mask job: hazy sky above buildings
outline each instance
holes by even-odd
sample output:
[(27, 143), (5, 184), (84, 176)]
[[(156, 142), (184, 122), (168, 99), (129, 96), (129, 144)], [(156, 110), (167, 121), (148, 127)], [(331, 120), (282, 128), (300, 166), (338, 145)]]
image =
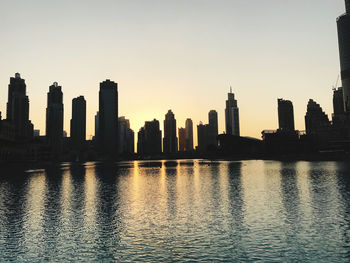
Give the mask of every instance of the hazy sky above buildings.
[(296, 129), (305, 130), (304, 118), (308, 98), (318, 101), (330, 118), (332, 111), (332, 88), (339, 73), (339, 61), (336, 26), (336, 17), (345, 12), (344, 0), (140, 0), (58, 1), (36, 0), (0, 0), (0, 82), (1, 88), (0, 109), (5, 117), (9, 78), (19, 71), (25, 80), (30, 101), (30, 117), (36, 128), (45, 134), (45, 115), (48, 87), (55, 81), (62, 85), (65, 110), (65, 130), (69, 131), (71, 112), (71, 99), (83, 94), (87, 101), (87, 138), (94, 134), (94, 116), (98, 108), (98, 98), (99, 82), (108, 78), (119, 83), (119, 116), (125, 116), (130, 119), (132, 127), (136, 133), (146, 120), (159, 119), (163, 127), (164, 114), (171, 108), (175, 114), (178, 127), (184, 127), (186, 118), (192, 118), (196, 134), (196, 125), (201, 121), (207, 124), (209, 110), (214, 109), (218, 111), (220, 132), (224, 131), (224, 109), (230, 84), (237, 98), (240, 111), (241, 135), (260, 138), (262, 129), (276, 129), (278, 124), (277, 111), (277, 97), (293, 100)]

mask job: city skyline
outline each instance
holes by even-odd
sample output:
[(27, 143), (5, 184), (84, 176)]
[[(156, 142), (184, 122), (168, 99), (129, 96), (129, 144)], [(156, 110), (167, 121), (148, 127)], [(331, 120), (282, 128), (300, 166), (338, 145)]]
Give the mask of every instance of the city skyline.
[[(217, 44), (210, 40), (197, 42), (188, 34), (196, 31), (187, 32), (180, 18), (177, 24), (165, 24), (163, 28), (177, 29), (176, 41), (182, 39), (180, 49), (167, 42), (169, 35), (164, 35), (164, 42), (160, 41), (157, 46), (163, 49), (149, 52), (164, 55), (166, 45), (177, 54), (182, 50), (189, 52), (199, 45), (202, 51), (211, 51), (195, 53), (190, 59), (175, 59), (170, 53), (163, 59), (156, 57), (155, 66), (147, 63), (148, 54), (141, 46), (134, 44), (129, 51), (124, 44), (132, 40), (120, 28), (107, 34), (104, 21), (93, 29), (90, 37), (105, 37), (114, 43), (118, 31), (124, 37), (122, 45), (108, 46), (103, 53), (94, 52), (96, 46), (87, 46), (82, 53), (76, 47), (86, 37), (87, 31), (81, 30), (81, 39), (68, 30), (70, 40), (63, 43), (71, 57), (67, 61), (67, 55), (51, 41), (66, 36), (65, 32), (50, 30), (60, 28), (60, 24), (50, 22), (49, 28), (40, 27), (27, 31), (35, 34), (45, 32), (53, 38), (42, 54), (38, 47), (33, 47), (33, 39), (19, 50), (16, 45), (6, 48), (14, 59), (5, 64), (1, 64), (0, 82), (3, 87), (8, 86), (8, 78), (16, 72), (20, 72), (26, 81), (28, 95), (30, 99), (30, 120), (43, 135), (45, 130), (44, 111), (40, 102), (44, 100), (47, 88), (54, 80), (60, 83), (64, 96), (65, 111), (64, 120), (64, 130), (70, 133), (70, 124), (71, 100), (75, 97), (82, 95), (88, 100), (87, 111), (87, 140), (94, 134), (94, 116), (98, 108), (98, 83), (105, 79), (112, 79), (119, 84), (120, 100), (120, 116), (126, 116), (130, 121), (131, 128), (136, 132), (143, 126), (145, 120), (160, 119), (160, 129), (164, 130), (162, 119), (167, 109), (172, 109), (176, 116), (178, 127), (183, 127), (187, 118), (192, 118), (194, 126), (207, 119), (207, 112), (211, 109), (218, 111), (219, 133), (224, 131), (224, 102), (230, 84), (239, 101), (240, 113), (241, 135), (261, 138), (261, 131), (266, 128), (278, 128), (278, 122), (275, 101), (277, 97), (284, 97), (293, 101), (295, 114), (295, 129), (305, 130), (304, 119), (308, 100), (311, 98), (318, 102), (330, 118), (332, 110), (331, 89), (340, 71), (338, 50), (336, 18), (345, 12), (344, 1), (311, 1), (306, 4), (299, 1), (282, 5), (276, 1), (262, 3), (255, 1), (256, 7), (252, 10), (250, 4), (245, 5), (243, 1), (222, 1), (221, 11), (223, 5), (236, 14), (239, 10), (248, 15), (248, 10), (272, 28), (260, 29), (268, 35), (258, 46), (243, 46), (251, 42), (250, 36), (258, 20), (253, 20), (244, 25), (239, 17), (226, 13), (216, 22), (212, 20), (204, 23), (215, 23), (207, 29), (219, 40), (224, 40), (229, 32), (235, 32), (236, 38), (228, 38), (226, 44)], [(213, 4), (206, 2), (201, 6), (197, 0), (186, 5), (181, 2), (173, 13), (188, 21), (189, 11), (199, 6), (196, 16), (201, 23), (211, 7), (214, 15), (219, 11)], [(58, 20), (63, 24), (71, 22), (74, 29), (86, 28), (78, 23), (78, 17), (87, 23), (88, 14), (83, 12), (75, 17), (71, 15), (78, 6), (69, 6), (65, 1), (56, 8), (69, 16)], [(146, 24), (158, 41), (164, 31), (151, 22), (156, 22), (164, 16), (160, 14)], [(64, 67), (59, 68), (47, 58), (41, 57), (36, 61), (29, 61), (31, 55), (48, 54), (49, 50), (60, 66), (65, 61)], [(279, 18), (278, 11), (288, 10), (289, 14), (286, 20), (281, 24), (289, 27), (284, 31), (273, 23)], [(13, 26), (13, 31), (3, 30), (4, 36), (9, 36), (26, 28), (21, 17)], [(114, 3), (107, 1), (107, 6), (112, 7), (130, 8), (137, 11), (142, 5), (131, 6), (121, 1)], [(290, 45), (281, 39), (286, 32), (292, 37), (302, 37), (301, 43)], [(258, 6), (263, 5), (276, 5), (276, 9), (257, 14)], [(22, 9), (28, 12), (23, 17), (37, 13), (25, 4), (17, 9), (20, 14)], [(0, 97), (0, 109), (4, 115), (6, 111), (6, 95)], [(173, 6), (169, 4), (157, 4), (166, 15)], [(164, 101), (156, 100), (154, 94), (169, 94), (174, 93), (171, 97), (162, 96)], [(173, 57), (175, 64), (167, 69), (163, 69)], [(197, 21), (189, 24), (191, 30), (197, 30)], [(10, 37), (6, 38), (4, 45), (10, 45), (14, 39)], [(134, 22), (132, 26), (132, 33), (139, 32), (135, 27), (140, 24)], [(141, 34), (137, 39), (141, 40), (154, 41)], [(247, 55), (244, 59), (236, 56), (238, 52), (243, 52)], [(123, 17), (110, 22), (131, 21)], [(42, 14), (32, 23), (37, 23), (46, 16)], [(197, 132), (194, 128), (194, 144), (197, 145)], [(224, 25), (229, 28), (216, 31), (218, 27)], [(204, 32), (199, 29), (198, 34), (203, 40)], [(291, 24), (292, 18), (298, 15), (298, 20)], [(178, 69), (183, 65), (189, 73)], [(12, 16), (4, 14), (5, 22)], [(125, 55), (116, 60), (122, 50)], [(201, 54), (204, 58), (194, 64)], [(191, 105), (190, 110), (180, 105)], [(312, 37), (307, 33), (314, 28)], [(271, 48), (266, 44), (276, 42)], [(257, 66), (264, 66), (263, 71), (259, 70)], [(141, 17), (147, 23), (149, 17)], [(45, 45), (44, 39), (38, 46)], [(6, 3), (10, 8), (13, 3)], [(61, 53), (62, 59), (56, 57)], [(297, 54), (297, 59), (291, 59)], [(106, 61), (106, 66), (100, 66)], [(313, 69), (307, 72), (306, 68)], [(245, 53), (250, 51), (251, 55)]]

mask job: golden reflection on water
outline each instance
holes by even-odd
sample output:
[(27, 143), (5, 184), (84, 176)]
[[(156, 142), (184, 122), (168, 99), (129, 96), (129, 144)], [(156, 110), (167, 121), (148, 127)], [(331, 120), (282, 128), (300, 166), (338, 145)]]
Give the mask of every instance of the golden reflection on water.
[(84, 187), (84, 213), (84, 228), (86, 229), (86, 233), (91, 237), (88, 239), (92, 239), (93, 234), (96, 228), (96, 205), (97, 188), (96, 171), (92, 167), (88, 167), (86, 170), (85, 176)]
[[(109, 255), (117, 261), (126, 258), (142, 261), (142, 255), (146, 254), (151, 258), (154, 253), (166, 259), (171, 259), (197, 252), (206, 259), (216, 260), (212, 255), (232, 255), (232, 250), (243, 259), (247, 253), (252, 253), (252, 258), (263, 253), (272, 253), (281, 249), (282, 253), (297, 244), (290, 253), (296, 255), (303, 255), (306, 246), (319, 253), (327, 253), (327, 246), (339, 248), (350, 231), (348, 219), (350, 205), (346, 201), (350, 194), (344, 191), (350, 189), (350, 184), (340, 171), (339, 164), (332, 162), (325, 163), (258, 161), (230, 162), (214, 162), (198, 160), (181, 160), (177, 161), (136, 161), (109, 165), (89, 163), (84, 165), (73, 164), (30, 173), (19, 181), (0, 180), (0, 244), (9, 243), (10, 247), (30, 256), (55, 261), (58, 253), (63, 256), (56, 261), (63, 261), (65, 253), (80, 253), (81, 260), (86, 255), (96, 261)], [(300, 261), (299, 257), (290, 261)]]
[(25, 207), (25, 215), (26, 219), (24, 223), (23, 229), (25, 229), (24, 236), (24, 241), (28, 241), (24, 244), (29, 253), (34, 254), (44, 254), (43, 247), (39, 245), (43, 241), (42, 237), (44, 221), (44, 210), (46, 189), (47, 185), (45, 173), (43, 172), (36, 173), (29, 174), (27, 187), (25, 190), (26, 197), (25, 198), (26, 202)]

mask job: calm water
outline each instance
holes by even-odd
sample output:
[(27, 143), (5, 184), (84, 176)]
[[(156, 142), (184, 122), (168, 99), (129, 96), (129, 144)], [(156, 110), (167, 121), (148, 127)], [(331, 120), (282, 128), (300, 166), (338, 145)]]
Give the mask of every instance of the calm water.
[(350, 164), (333, 162), (304, 162), (286, 163), (271, 161), (218, 162), (192, 161), (162, 162), (130, 162), (117, 165), (100, 165), (93, 163), (74, 165), (65, 164), (41, 170), (22, 171), (19, 167), (6, 173), (2, 169), (0, 179), (0, 261), (29, 262), (53, 261), (58, 262), (111, 262), (257, 262), (350, 262)]

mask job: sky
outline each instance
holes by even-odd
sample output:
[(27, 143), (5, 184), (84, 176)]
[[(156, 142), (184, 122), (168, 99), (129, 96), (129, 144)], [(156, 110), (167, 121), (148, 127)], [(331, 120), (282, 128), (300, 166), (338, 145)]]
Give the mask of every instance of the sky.
[(99, 83), (108, 78), (118, 83), (119, 97), (119, 115), (130, 119), (136, 142), (138, 131), (145, 121), (159, 119), (162, 130), (164, 117), (169, 109), (174, 112), (178, 127), (184, 127), (186, 118), (193, 119), (195, 142), (197, 137), (196, 124), (208, 122), (208, 112), (213, 109), (218, 112), (220, 134), (225, 130), (224, 108), (230, 85), (235, 93), (240, 112), (241, 135), (260, 138), (262, 129), (278, 129), (277, 97), (293, 101), (296, 129), (305, 130), (304, 118), (308, 100), (313, 98), (331, 118), (332, 111), (332, 90), (339, 74), (339, 58), (337, 38), (336, 18), (345, 12), (344, 0), (132, 0), (73, 0), (48, 1), (44, 0), (0, 0), (0, 110), (5, 117), (9, 79), (18, 71), (25, 80), (30, 103), (30, 116), (35, 128), (45, 135), (45, 115), (49, 85), (56, 81), (62, 86), (64, 97), (64, 128), (69, 134), (72, 98), (83, 95), (87, 101), (87, 139), (94, 135), (94, 116), (98, 108)]

